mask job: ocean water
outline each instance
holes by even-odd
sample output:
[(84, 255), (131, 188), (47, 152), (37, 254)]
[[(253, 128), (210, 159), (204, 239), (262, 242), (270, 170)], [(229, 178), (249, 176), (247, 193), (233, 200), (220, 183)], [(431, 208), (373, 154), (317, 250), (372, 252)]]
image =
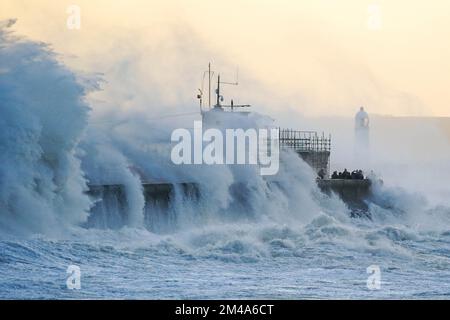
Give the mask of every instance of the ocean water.
[[(390, 181), (374, 189), (374, 196), (368, 204), (370, 217), (351, 217), (350, 211), (340, 199), (324, 195), (318, 190), (312, 170), (293, 153), (281, 153), (281, 163), (276, 185), (270, 185), (253, 167), (213, 166), (177, 167), (169, 164), (166, 142), (171, 128), (180, 124), (147, 122), (138, 114), (106, 114), (102, 127), (94, 124), (90, 111), (96, 106), (87, 99), (90, 90), (98, 90), (95, 79), (78, 75), (68, 69), (46, 45), (19, 38), (11, 32), (12, 22), (0, 24), (0, 223), (0, 299), (165, 299), (271, 299), (305, 298), (374, 299), (388, 298), (448, 299), (450, 295), (450, 205), (445, 180), (440, 193), (431, 189), (418, 192), (410, 188), (415, 182)], [(168, 204), (146, 205), (141, 183), (144, 177), (172, 182), (193, 181), (200, 187), (195, 198), (175, 189)], [(98, 200), (86, 194), (89, 184), (116, 183), (125, 186), (125, 205), (111, 199), (98, 211)], [(241, 127), (258, 126), (268, 119), (256, 114), (246, 120), (232, 119), (233, 124)], [(70, 289), (68, 268), (74, 265), (80, 268), (80, 289)], [(400, 171), (398, 164), (393, 164), (398, 176), (409, 174)], [(372, 279), (380, 279), (379, 286), (373, 286)], [(242, 185), (238, 188), (233, 187), (237, 181)]]
[[(394, 228), (370, 228), (363, 239), (350, 243), (346, 229), (332, 228), (324, 222), (322, 226), (311, 226), (301, 229), (285, 226), (272, 226), (254, 225), (225, 227), (220, 230), (198, 230), (176, 235), (158, 236), (143, 230), (129, 229), (117, 231), (85, 231), (69, 240), (55, 240), (39, 237), (28, 240), (2, 240), (0, 247), (1, 257), (0, 266), (1, 278), (0, 297), (4, 299), (102, 299), (106, 298), (121, 299), (321, 299), (329, 298), (348, 299), (407, 299), (448, 299), (450, 294), (450, 249), (450, 233), (436, 234), (417, 234)], [(69, 290), (66, 285), (68, 265), (78, 265), (81, 271), (81, 289)], [(367, 286), (369, 274), (365, 271), (370, 264), (380, 266), (380, 290), (369, 290)], [(378, 240), (383, 247), (369, 244)]]

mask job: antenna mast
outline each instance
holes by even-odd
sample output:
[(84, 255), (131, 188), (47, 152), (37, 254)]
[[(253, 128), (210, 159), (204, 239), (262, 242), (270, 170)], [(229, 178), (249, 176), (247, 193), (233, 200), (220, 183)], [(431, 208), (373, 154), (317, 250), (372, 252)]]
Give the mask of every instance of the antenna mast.
[(217, 101), (216, 106), (219, 107), (220, 107), (220, 82), (221, 84), (220, 79), (220, 74), (218, 74), (217, 91), (216, 89)]
[[(222, 109), (223, 107), (227, 108), (231, 108), (232, 112), (235, 108), (250, 107), (250, 105), (235, 105), (232, 99), (231, 105), (223, 105), (220, 103), (224, 101), (223, 97), (220, 93), (220, 88), (221, 84), (231, 85), (238, 86), (238, 74), (239, 70), (237, 68), (236, 73), (236, 82), (226, 82), (220, 80), (220, 74), (218, 74), (217, 83), (217, 88), (215, 91), (217, 100), (214, 107)], [(203, 113), (202, 107), (203, 103), (203, 95), (204, 79), (207, 73), (208, 75), (208, 105), (211, 110), (211, 84), (212, 76), (214, 76), (214, 71), (211, 71), (211, 62), (208, 65), (208, 71), (203, 72), (202, 84), (201, 89), (198, 89), (200, 93), (196, 96), (199, 100), (200, 106), (200, 112)]]

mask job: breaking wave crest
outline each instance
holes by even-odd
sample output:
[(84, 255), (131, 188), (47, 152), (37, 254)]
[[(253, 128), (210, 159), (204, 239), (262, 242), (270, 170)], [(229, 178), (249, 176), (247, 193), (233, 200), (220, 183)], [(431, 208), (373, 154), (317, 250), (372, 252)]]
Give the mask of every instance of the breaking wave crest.
[(44, 44), (18, 38), (11, 33), (9, 27), (15, 22), (9, 21), (0, 28), (0, 107), (2, 116), (0, 120), (0, 217), (0, 227), (3, 232), (18, 234), (59, 232), (63, 228), (81, 223), (87, 219), (91, 200), (82, 192), (86, 189), (86, 184), (77, 154), (77, 147), (87, 122), (89, 107), (84, 101), (85, 88), (78, 83), (74, 74), (63, 65), (56, 60), (56, 55)]

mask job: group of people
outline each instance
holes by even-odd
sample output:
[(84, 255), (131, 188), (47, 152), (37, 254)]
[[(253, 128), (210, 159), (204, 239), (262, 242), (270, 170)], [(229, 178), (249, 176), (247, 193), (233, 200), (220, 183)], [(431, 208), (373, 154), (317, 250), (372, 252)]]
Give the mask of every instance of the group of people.
[(344, 169), (344, 171), (339, 173), (336, 171), (334, 171), (331, 177), (333, 179), (347, 179), (362, 180), (364, 179), (364, 175), (362, 170), (355, 170), (350, 173), (347, 169)]

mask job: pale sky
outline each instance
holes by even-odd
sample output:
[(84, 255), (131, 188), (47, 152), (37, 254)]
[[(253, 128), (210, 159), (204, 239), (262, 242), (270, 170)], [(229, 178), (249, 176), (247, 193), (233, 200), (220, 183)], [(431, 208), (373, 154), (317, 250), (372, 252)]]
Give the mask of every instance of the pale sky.
[[(364, 105), (371, 113), (414, 116), (450, 116), (450, 1), (446, 0), (307, 0), (257, 0), (221, 1), (187, 0), (183, 1), (83, 0), (62, 1), (46, 0), (0, 0), (0, 19), (17, 18), (16, 33), (38, 41), (49, 42), (69, 66), (88, 73), (102, 73), (111, 84), (106, 90), (123, 98), (129, 92), (135, 95), (146, 95), (138, 100), (154, 102), (161, 99), (168, 103), (197, 103), (195, 96), (203, 70), (210, 60), (231, 79), (238, 65), (242, 85), (236, 92), (246, 103), (263, 104), (274, 113), (289, 109), (308, 115), (329, 115), (352, 116), (360, 105)], [(73, 4), (81, 7), (81, 30), (69, 30), (66, 25), (68, 6)], [(151, 85), (159, 90), (146, 91), (145, 87)], [(124, 84), (113, 87), (126, 76)]]

